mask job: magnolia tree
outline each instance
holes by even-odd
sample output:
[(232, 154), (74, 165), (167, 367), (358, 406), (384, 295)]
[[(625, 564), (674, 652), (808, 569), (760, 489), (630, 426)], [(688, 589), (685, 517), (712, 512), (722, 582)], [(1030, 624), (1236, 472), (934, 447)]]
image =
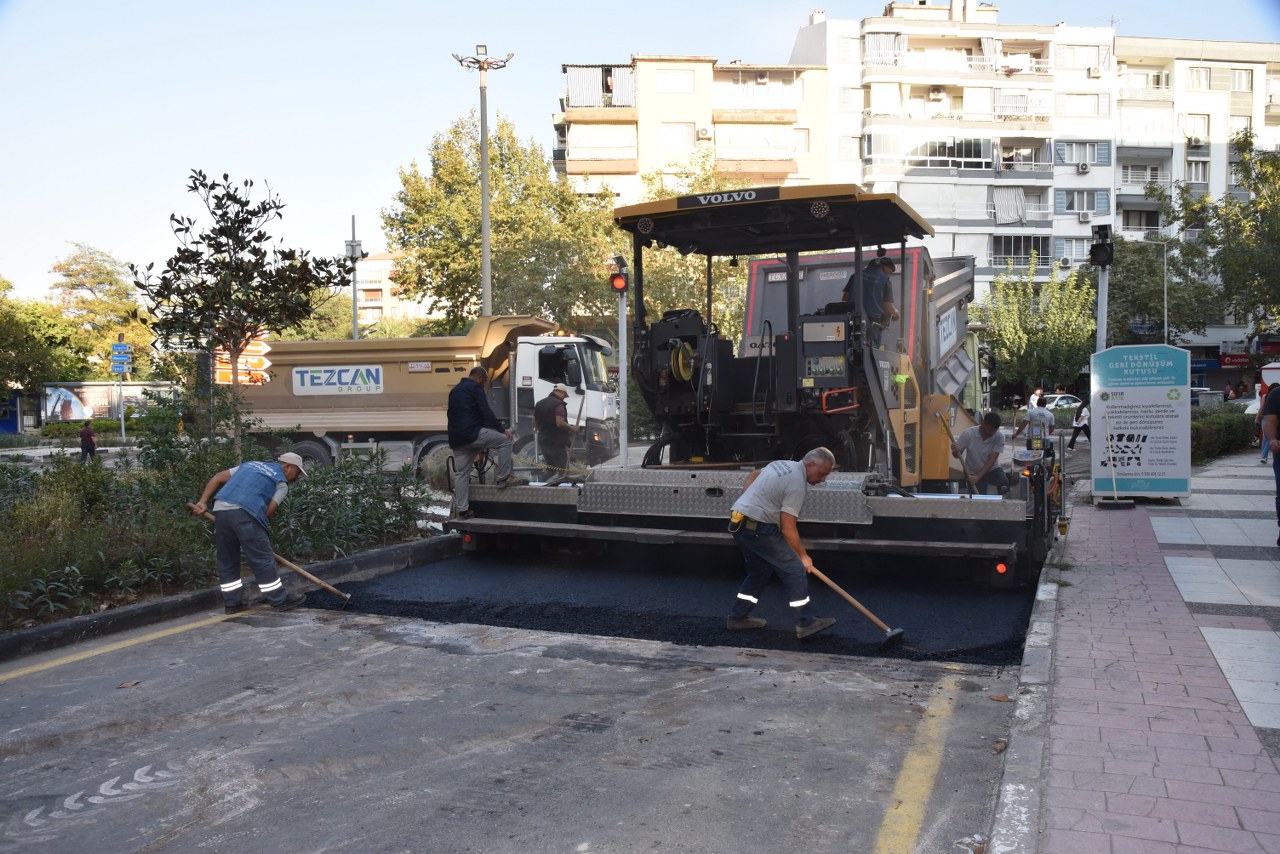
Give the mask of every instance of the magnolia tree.
[(264, 333), (278, 333), (307, 319), (312, 313), (316, 293), (329, 293), (350, 279), (351, 263), (343, 258), (311, 258), (308, 252), (274, 246), (265, 227), (282, 217), (283, 201), (269, 191), (263, 200), (252, 202), (253, 181), (235, 183), (225, 173), (220, 181), (210, 179), (201, 171), (192, 169), (187, 190), (199, 198), (212, 222), (199, 231), (194, 218), (172, 214), (169, 221), (180, 246), (157, 276), (151, 263), (142, 271), (130, 264), (135, 286), (151, 303), (150, 327), (159, 346), (206, 352), (219, 347), (230, 355), (234, 439), (239, 456), (242, 423), (239, 414), (239, 358), (251, 341)]

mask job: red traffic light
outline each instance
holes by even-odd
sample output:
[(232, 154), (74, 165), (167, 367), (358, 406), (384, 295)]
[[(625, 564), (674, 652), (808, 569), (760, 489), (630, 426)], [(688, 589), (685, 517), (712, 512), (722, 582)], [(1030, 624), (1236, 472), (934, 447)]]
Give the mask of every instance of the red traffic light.
[(620, 272), (612, 273), (609, 279), (611, 290), (615, 293), (621, 294), (627, 291), (628, 287), (628, 277), (626, 273)]

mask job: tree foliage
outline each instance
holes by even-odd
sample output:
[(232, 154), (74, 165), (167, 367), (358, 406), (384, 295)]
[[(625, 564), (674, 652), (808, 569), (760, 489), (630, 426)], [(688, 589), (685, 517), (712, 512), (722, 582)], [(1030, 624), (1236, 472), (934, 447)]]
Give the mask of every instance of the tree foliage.
[(140, 313), (135, 287), (129, 278), (127, 265), (103, 251), (81, 243), (73, 243), (73, 253), (54, 264), (52, 271), (61, 277), (51, 285), (51, 299), (73, 327), (76, 346), (90, 355), (89, 379), (111, 380), (120, 378), (110, 370), (111, 344), (117, 342), (120, 336), (133, 347), (134, 379), (147, 379), (151, 377), (150, 345), (152, 338), (146, 327), (146, 315)]
[[(351, 263), (343, 258), (311, 258), (308, 252), (271, 245), (266, 226), (282, 217), (283, 202), (268, 190), (266, 197), (257, 203), (252, 200), (253, 181), (234, 183), (226, 173), (221, 180), (210, 180), (201, 170), (192, 170), (186, 189), (199, 198), (212, 222), (199, 231), (194, 218), (172, 214), (169, 223), (180, 245), (159, 276), (152, 276), (153, 263), (143, 271), (130, 264), (135, 286), (151, 301), (150, 327), (157, 340), (169, 347), (203, 350), (220, 348), (231, 354), (233, 399), (238, 381), (237, 359), (251, 340), (263, 332), (276, 334), (311, 317), (315, 292), (333, 290), (349, 281)], [(236, 443), (239, 447), (240, 422), (235, 418)]]
[(1280, 332), (1280, 152), (1258, 150), (1252, 132), (1245, 131), (1230, 140), (1233, 182), (1239, 189), (1248, 190), (1247, 198), (1227, 193), (1216, 200), (1183, 182), (1176, 182), (1171, 192), (1152, 186), (1147, 191), (1161, 202), (1162, 221), (1183, 234), (1182, 249), (1193, 269), (1220, 282), (1221, 290), (1215, 294), (1215, 307), (1233, 314), (1237, 323), (1245, 324), (1249, 342), (1260, 335)]
[(75, 328), (65, 320), (55, 307), (39, 302), (11, 298), (12, 284), (0, 277), (0, 394), (13, 387), (36, 393), (44, 382), (82, 379), (88, 371), (87, 355), (75, 342)]
[(1009, 269), (995, 278), (989, 294), (973, 306), (974, 319), (986, 325), (986, 342), (996, 361), (996, 372), (1003, 384), (1015, 384), (1025, 389), (1041, 385), (1051, 387), (1072, 383), (1086, 365), (1094, 349), (1096, 295), (1088, 276), (1078, 267), (1062, 279), (1056, 266), (1051, 266), (1049, 281), (1035, 282), (1037, 258), (1033, 254), (1028, 268), (1021, 270)]
[(1165, 250), (1169, 252), (1167, 291), (1169, 335), (1167, 342), (1175, 346), (1184, 342), (1189, 334), (1204, 334), (1207, 322), (1222, 308), (1219, 290), (1201, 268), (1202, 262), (1195, 251), (1186, 249), (1181, 241), (1171, 238), (1167, 244), (1154, 241), (1132, 241), (1116, 236), (1108, 290), (1107, 346), (1164, 342), (1165, 280)]
[[(511, 123), (499, 115), (496, 130), (489, 138), (492, 300), (494, 314), (532, 314), (568, 324), (576, 314), (598, 315), (609, 309), (606, 261), (624, 245), (609, 219), (610, 207), (605, 199), (577, 196), (566, 179), (554, 177), (544, 151), (534, 143), (521, 144)], [(457, 330), (480, 312), (482, 256), (479, 129), (477, 116), (472, 112), (435, 137), (430, 150), (430, 169), (424, 173), (415, 162), (399, 171), (401, 188), (382, 215), (389, 250), (402, 252), (390, 276), (407, 298), (423, 298), (431, 311), (442, 313), (450, 330)]]
[[(284, 341), (323, 340), (338, 340), (351, 338), (352, 328), (352, 300), (348, 289), (334, 290), (323, 288), (318, 288), (311, 294), (312, 314), (300, 322), (281, 331), (276, 339)], [(362, 328), (362, 338), (366, 334)]]

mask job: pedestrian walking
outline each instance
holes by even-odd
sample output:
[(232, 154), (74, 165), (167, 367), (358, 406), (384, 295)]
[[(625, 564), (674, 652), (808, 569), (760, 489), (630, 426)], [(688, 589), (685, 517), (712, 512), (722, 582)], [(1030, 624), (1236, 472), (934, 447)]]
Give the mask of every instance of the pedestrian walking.
[(93, 429), (91, 420), (85, 420), (82, 428), (79, 433), (80, 447), (80, 460), (81, 464), (85, 464), (88, 460), (96, 458), (96, 435)]
[(1076, 441), (1081, 432), (1091, 444), (1091, 436), (1089, 424), (1089, 419), (1090, 415), (1089, 410), (1088, 401), (1082, 401), (1075, 411), (1072, 424), (1073, 430), (1072, 435), (1067, 445), (1067, 450), (1074, 450)]
[(469, 482), (476, 457), (483, 452), (495, 453), (497, 457), (495, 486), (505, 488), (519, 482), (513, 473), (512, 450), (513, 432), (502, 425), (490, 407), (486, 395), (488, 372), (482, 367), (475, 367), (449, 392), (447, 414), (449, 444), (452, 448), (455, 469), (453, 478), (454, 518), (467, 519), (475, 516), (469, 507)]
[(1053, 453), (1048, 439), (1056, 427), (1055, 416), (1047, 409), (1047, 399), (1040, 393), (1036, 405), (1029, 407), (1022, 423), (1015, 431), (1012, 437), (1015, 441), (1025, 429), (1028, 435), (1026, 446), (1027, 450), (1044, 450), (1047, 456)]
[[(1280, 526), (1280, 384), (1275, 384), (1268, 393), (1260, 409), (1264, 442), (1270, 452), (1277, 491), (1276, 498), (1276, 506), (1277, 522)], [(1280, 546), (1280, 537), (1278, 537), (1276, 546)]]
[(535, 405), (534, 416), (539, 449), (547, 468), (544, 479), (548, 485), (555, 485), (568, 474), (569, 453), (574, 435), (579, 432), (579, 428), (569, 423), (565, 401), (570, 394), (567, 386), (557, 383), (549, 395)]
[(811, 614), (807, 575), (814, 567), (800, 539), (797, 524), (809, 486), (824, 482), (835, 465), (834, 454), (820, 446), (808, 452), (800, 462), (777, 460), (748, 476), (742, 494), (732, 506), (729, 529), (744, 558), (747, 571), (727, 620), (727, 629), (736, 630), (764, 628), (765, 619), (749, 616), (764, 588), (775, 573), (782, 582), (795, 618), (797, 638), (803, 639), (835, 625), (835, 619), (815, 617)]
[(286, 496), (289, 484), (306, 473), (302, 459), (297, 453), (289, 452), (279, 456), (275, 462), (250, 461), (215, 474), (207, 483), (200, 498), (191, 508), (195, 516), (203, 516), (210, 501), (215, 519), (215, 543), (218, 573), (226, 614), (234, 614), (245, 610), (240, 560), (242, 555), (253, 572), (259, 589), (274, 609), (282, 611), (294, 609), (306, 598), (301, 592), (289, 593), (279, 575), (269, 534), (270, 520)]

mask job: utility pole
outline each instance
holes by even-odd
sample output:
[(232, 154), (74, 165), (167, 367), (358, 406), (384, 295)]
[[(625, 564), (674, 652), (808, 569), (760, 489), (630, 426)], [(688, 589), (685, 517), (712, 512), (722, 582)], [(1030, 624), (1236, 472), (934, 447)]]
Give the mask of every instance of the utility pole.
[(358, 301), (356, 263), (365, 256), (362, 250), (360, 241), (356, 239), (355, 216), (352, 214), (352, 231), (351, 240), (347, 241), (345, 255), (352, 262), (351, 280), (353, 307), (353, 325), (352, 336), (353, 340), (359, 339)]
[(453, 53), (453, 58), (465, 68), (478, 70), (480, 83), (480, 129), (481, 211), (482, 253), (481, 285), (482, 289), (482, 316), (492, 316), (491, 283), (491, 264), (489, 166), (487, 115), (487, 71), (503, 69), (515, 54), (510, 53), (504, 58), (493, 58), (488, 56), (486, 44), (476, 45), (475, 55), (466, 57)]

